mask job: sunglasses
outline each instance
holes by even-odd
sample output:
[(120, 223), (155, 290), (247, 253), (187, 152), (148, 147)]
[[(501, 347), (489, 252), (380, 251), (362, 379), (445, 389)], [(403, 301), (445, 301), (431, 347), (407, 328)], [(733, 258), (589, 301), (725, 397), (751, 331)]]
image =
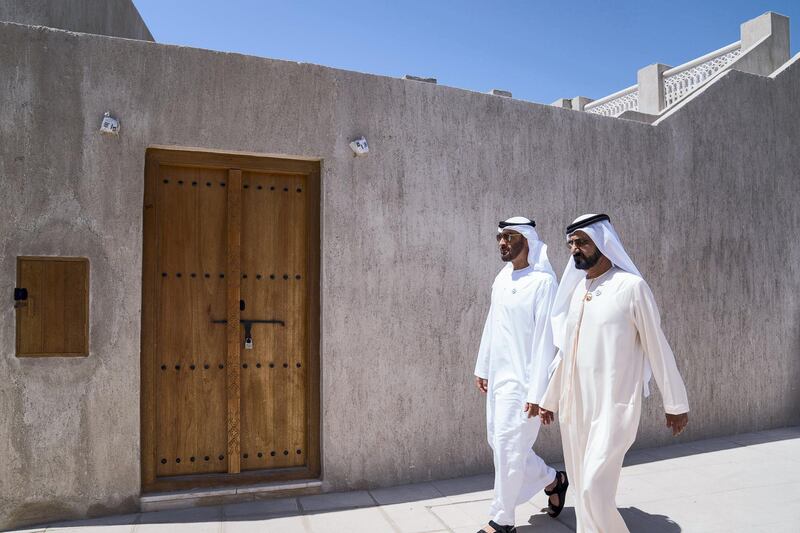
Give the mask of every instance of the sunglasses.
[(496, 240), (499, 244), (504, 239), (508, 244), (512, 244), (523, 237), (523, 235), (518, 233), (498, 233), (496, 236)]
[(591, 241), (587, 239), (577, 238), (566, 240), (566, 244), (569, 249), (571, 249), (574, 247), (578, 248), (582, 248), (591, 243)]

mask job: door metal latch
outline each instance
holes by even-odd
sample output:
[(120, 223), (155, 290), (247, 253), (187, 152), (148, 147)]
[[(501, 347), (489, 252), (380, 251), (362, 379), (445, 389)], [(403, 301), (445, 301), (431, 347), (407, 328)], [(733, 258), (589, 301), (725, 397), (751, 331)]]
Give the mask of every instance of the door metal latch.
[[(254, 345), (252, 334), (252, 324), (277, 324), (281, 326), (285, 326), (285, 321), (276, 319), (262, 320), (255, 320), (241, 319), (240, 323), (244, 325), (245, 340), (244, 345), (244, 349), (253, 349)], [(212, 320), (212, 323), (217, 324), (227, 324), (228, 320)]]
[(14, 308), (17, 309), (24, 307), (27, 305), (28, 296), (28, 292), (27, 288), (14, 288), (14, 299), (15, 301)]

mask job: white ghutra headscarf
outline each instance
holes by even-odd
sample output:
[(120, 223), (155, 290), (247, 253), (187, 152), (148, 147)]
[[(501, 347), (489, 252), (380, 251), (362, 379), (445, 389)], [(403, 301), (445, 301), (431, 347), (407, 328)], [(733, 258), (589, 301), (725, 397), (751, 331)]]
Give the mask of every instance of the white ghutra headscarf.
[[(547, 246), (541, 241), (535, 229), (535, 222), (524, 217), (513, 217), (499, 223), (498, 233), (502, 233), (503, 230), (513, 230), (523, 235), (528, 243), (528, 264), (532, 266), (534, 271), (541, 271), (549, 274), (556, 280), (555, 273), (549, 261), (547, 254)], [(512, 264), (508, 263), (505, 268), (513, 268)]]
[[(579, 230), (584, 232), (590, 237), (601, 253), (609, 259), (613, 265), (629, 273), (642, 278), (641, 274), (625, 250), (618, 235), (611, 224), (608, 215), (586, 214), (577, 218), (567, 227), (567, 236)], [(585, 272), (576, 268), (574, 259), (570, 256), (563, 274), (556, 295), (551, 316), (554, 342), (559, 352), (551, 367), (551, 371), (555, 368), (568, 348), (572, 332), (567, 331), (567, 319), (571, 298), (577, 285), (586, 278)], [(652, 369), (646, 357), (643, 372), (643, 392), (645, 397), (650, 396), (649, 383), (652, 376)]]

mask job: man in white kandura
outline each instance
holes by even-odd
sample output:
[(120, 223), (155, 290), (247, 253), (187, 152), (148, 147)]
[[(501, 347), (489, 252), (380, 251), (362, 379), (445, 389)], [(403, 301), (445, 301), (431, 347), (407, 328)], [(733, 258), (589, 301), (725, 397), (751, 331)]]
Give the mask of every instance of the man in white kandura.
[(568, 482), (565, 472), (556, 472), (532, 451), (541, 423), (537, 415), (539, 401), (547, 386), (548, 370), (555, 354), (549, 318), (557, 287), (555, 275), (547, 258), (546, 245), (538, 239), (534, 221), (521, 217), (515, 217), (499, 223), (497, 238), (501, 259), (507, 263), (497, 276), (492, 287), (491, 305), (482, 336), (475, 372), (477, 388), (487, 395), (486, 407), (488, 440), (493, 452), (495, 471), (494, 498), (489, 511), (490, 520), (482, 532), (514, 532), (515, 508), (530, 499), (543, 487), (550, 498), (550, 515), (555, 516), (562, 510)]
[(559, 352), (553, 364), (555, 370), (540, 404), (540, 417), (546, 425), (553, 421), (553, 413), (558, 411), (566, 466), (577, 494), (575, 506), (578, 533), (619, 533), (629, 531), (616, 507), (615, 496), (625, 453), (635, 440), (641, 413), (642, 397), (649, 394), (648, 381), (653, 375), (662, 394), (667, 426), (676, 435), (682, 432), (688, 421), (688, 402), (685, 387), (677, 368), (674, 356), (661, 329), (659, 312), (651, 290), (626, 252), (607, 215), (583, 215), (567, 227), (568, 243), (572, 257), (568, 262), (553, 306), (552, 321), (554, 340)]

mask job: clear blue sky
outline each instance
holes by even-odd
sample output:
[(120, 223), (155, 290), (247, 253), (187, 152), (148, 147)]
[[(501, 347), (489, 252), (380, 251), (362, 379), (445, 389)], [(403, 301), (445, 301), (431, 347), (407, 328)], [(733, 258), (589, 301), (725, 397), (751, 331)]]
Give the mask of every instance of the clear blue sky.
[(740, 23), (771, 10), (791, 17), (792, 53), (796, 53), (800, 42), (800, 0), (637, 0), (574, 0), (570, 2), (535, 0), (375, 0), (359, 2), (288, 0), (133, 0), (158, 42), (233, 52), (303, 62), (396, 77), (406, 74), (437, 78), (440, 84), (482, 92), (495, 88), (512, 91), (516, 98), (544, 103), (578, 95), (598, 98), (635, 83), (638, 68), (657, 62), (675, 66), (738, 40)]

